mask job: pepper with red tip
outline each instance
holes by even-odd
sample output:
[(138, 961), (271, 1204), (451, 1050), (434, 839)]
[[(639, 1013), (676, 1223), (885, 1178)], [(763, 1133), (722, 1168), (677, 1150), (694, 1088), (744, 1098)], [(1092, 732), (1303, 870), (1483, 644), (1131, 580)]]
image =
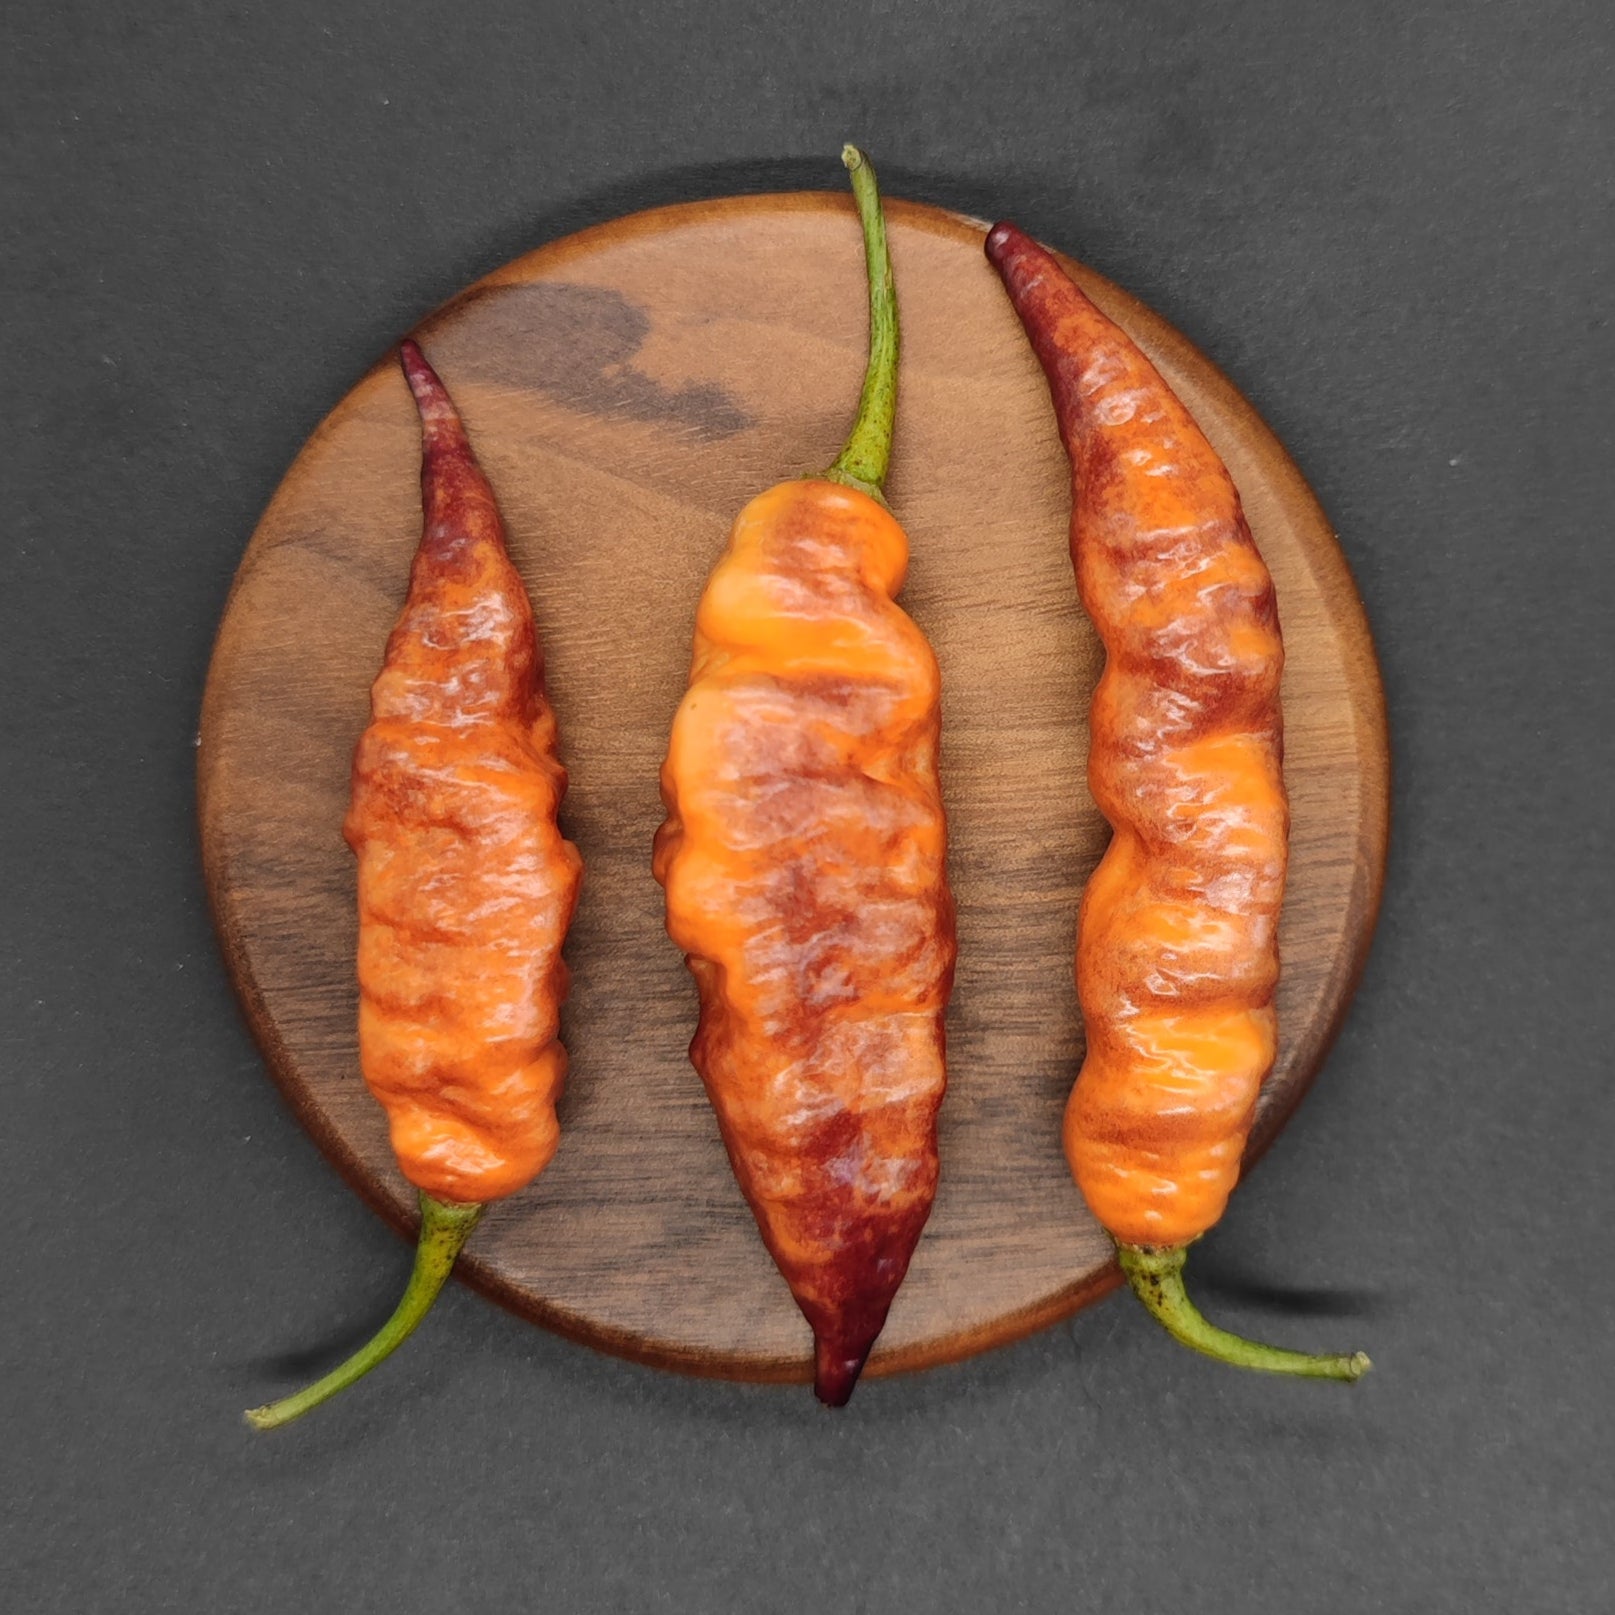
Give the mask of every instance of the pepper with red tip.
[(514, 1193), (537, 1176), (558, 1147), (556, 1105), (567, 1065), (557, 1026), (568, 975), (560, 953), (578, 896), (582, 861), (556, 824), (566, 782), (530, 602), (509, 556), (499, 510), (449, 394), (415, 343), (405, 341), (399, 355), (421, 421), (423, 529), (405, 601), (372, 691), (372, 721), (356, 747), (345, 835), (358, 858), (359, 1063), (368, 1087), (387, 1110), (393, 1148), (404, 1175), (420, 1192), (421, 1224), (414, 1272), (398, 1309), (373, 1340), (325, 1377), (297, 1394), (245, 1416), (259, 1430), (287, 1424), (356, 1381), (392, 1353), (424, 1318), (487, 1203)]
[(907, 568), (907, 541), (880, 492), (890, 453), (896, 381), (897, 312), (874, 173), (859, 151), (844, 151), (863, 223), (870, 290), (870, 353), (859, 414), (846, 448), (825, 474), (776, 485), (743, 508), (699, 605), (690, 685), (676, 716), (661, 781), (668, 817), (657, 837), (654, 870), (666, 889), (667, 925), (695, 975), (702, 1010), (691, 1053), (714, 1105), (728, 1153), (766, 1244), (814, 1331), (816, 1395), (830, 1406), (846, 1403), (883, 1324), (930, 1211), (939, 1173), (935, 1123), (945, 1084), (943, 1023), (955, 957), (953, 910), (945, 875), (945, 823), (938, 782), (939, 669), (924, 636), (894, 601)]
[(1053, 256), (1010, 223), (997, 224), (985, 243), (1045, 372), (1072, 469), (1071, 549), (1081, 599), (1104, 644), (1107, 664), (1092, 701), (1089, 776), (1093, 797), (1115, 832), (1080, 904), (1076, 972), (1088, 1051), (1065, 1113), (1065, 1153), (1090, 1209), (1115, 1238), (1122, 1270), (1145, 1305), (1184, 1345), (1237, 1367), (1352, 1381), (1370, 1366), (1362, 1354), (1313, 1356), (1245, 1341), (1209, 1324), (1190, 1303), (1181, 1278), (1187, 1246), (1217, 1223), (1236, 1180), (1260, 1089), (1275, 1057), (1279, 919), (1287, 866), (1288, 808), (1282, 774), (1281, 641), (1273, 584), (1253, 541), (1230, 475), (1194, 420), (1138, 346), (1077, 287)]

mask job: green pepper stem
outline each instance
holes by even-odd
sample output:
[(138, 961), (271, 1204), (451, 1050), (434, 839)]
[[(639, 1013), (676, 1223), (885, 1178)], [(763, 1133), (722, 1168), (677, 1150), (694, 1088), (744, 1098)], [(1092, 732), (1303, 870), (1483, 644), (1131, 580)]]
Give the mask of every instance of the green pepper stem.
[(1189, 1300), (1182, 1279), (1186, 1247), (1140, 1247), (1118, 1245), (1119, 1263), (1137, 1297), (1174, 1338), (1193, 1350), (1233, 1366), (1269, 1373), (1353, 1382), (1371, 1367), (1368, 1356), (1360, 1352), (1348, 1355), (1311, 1355), (1251, 1342), (1210, 1324)]
[(897, 303), (875, 171), (866, 156), (850, 143), (843, 148), (842, 159), (850, 174), (864, 238), (869, 295), (869, 356), (856, 419), (843, 451), (824, 475), (880, 499), (890, 459), (896, 401), (899, 330)]
[(421, 1225), (413, 1270), (406, 1291), (393, 1314), (374, 1337), (343, 1363), (307, 1388), (274, 1403), (246, 1411), (246, 1421), (258, 1430), (274, 1429), (293, 1421), (355, 1382), (394, 1352), (416, 1329), (440, 1292), (461, 1249), (482, 1215), (483, 1206), (444, 1203), (424, 1193), (420, 1193)]

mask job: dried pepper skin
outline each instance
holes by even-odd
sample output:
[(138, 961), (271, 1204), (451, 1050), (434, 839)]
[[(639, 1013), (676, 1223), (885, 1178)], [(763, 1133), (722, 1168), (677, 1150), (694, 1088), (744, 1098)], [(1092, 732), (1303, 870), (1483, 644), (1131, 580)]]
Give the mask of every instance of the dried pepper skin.
[(559, 1139), (555, 1108), (567, 1065), (557, 1026), (568, 980), (560, 950), (577, 900), (582, 861), (556, 825), (565, 784), (528, 595), (508, 555), (500, 513), (446, 390), (413, 344), (405, 344), (401, 359), (423, 421), (423, 530), (406, 600), (372, 691), (373, 720), (357, 747), (345, 834), (359, 861), (360, 1062), (368, 1087), (388, 1111), (393, 1147), (406, 1178), (439, 1200), (485, 1203), (523, 1187), (550, 1161)]
[(702, 1016), (690, 1053), (716, 1109), (729, 1155), (767, 1245), (815, 1333), (818, 1394), (835, 1406), (845, 1401), (880, 1330), (929, 1213), (937, 1182), (936, 1118), (945, 1087), (943, 1020), (955, 963), (953, 911), (945, 874), (945, 824), (937, 774), (940, 678), (926, 639), (893, 600), (907, 570), (907, 542), (895, 518), (870, 495), (831, 481), (805, 480), (777, 485), (744, 508), (700, 604), (690, 686), (677, 714), (661, 783), (669, 817), (656, 838), (655, 873), (666, 889), (668, 932), (686, 952), (699, 989)]
[(1081, 599), (1107, 652), (1091, 711), (1090, 787), (1114, 837), (1085, 890), (1079, 915), (1076, 972), (1088, 1052), (1067, 1106), (1063, 1143), (1087, 1205), (1118, 1242), (1123, 1269), (1146, 1304), (1180, 1340), (1213, 1357), (1268, 1371), (1353, 1380), (1367, 1368), (1366, 1357), (1311, 1357), (1237, 1340), (1200, 1319), (1181, 1288), (1183, 1248), (1218, 1223), (1236, 1181), (1260, 1090), (1275, 1058), (1279, 920), (1289, 851), (1280, 690), (1283, 654), (1274, 590), (1225, 467), (1187, 410), (1138, 347), (1083, 294), (1049, 253), (1010, 224), (994, 225), (985, 242), (1047, 377), (1072, 472), (1071, 550)]

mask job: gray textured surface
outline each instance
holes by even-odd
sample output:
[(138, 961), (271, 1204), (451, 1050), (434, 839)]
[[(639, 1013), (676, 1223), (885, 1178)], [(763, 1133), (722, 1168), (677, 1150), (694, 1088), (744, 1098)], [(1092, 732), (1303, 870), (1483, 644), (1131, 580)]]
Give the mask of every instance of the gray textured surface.
[[(1608, 1606), (1615, 1465), (1605, 1371), (1615, 1334), (1602, 1233), (1611, 1216), (1611, 629), (1615, 403), (1615, 15), (1602, 5), (978, 4), (828, 6), (296, 4), (6, 7), (0, 57), (3, 478), (4, 837), (0, 837), (0, 1166), (9, 1222), (0, 1268), (0, 1547), (10, 1608), (32, 1611), (1055, 1611), (1590, 1611)], [(1198, 1260), (1203, 1298), (1228, 1321), (1298, 1342), (1366, 1344), (1380, 1366), (1355, 1392), (1237, 1377), (1178, 1352), (1120, 1298), (1015, 1349), (917, 1379), (868, 1385), (841, 1418), (797, 1392), (683, 1382), (566, 1346), (456, 1289), (412, 1348), (345, 1403), (277, 1439), (250, 1439), (237, 1410), (321, 1362), (389, 1306), (407, 1259), (292, 1123), (238, 1021), (211, 938), (194, 849), (191, 744), (211, 631), (249, 529), (302, 438), (380, 350), (453, 289), (539, 240), (654, 202), (747, 189), (834, 184), (846, 136), (871, 147), (889, 191), (1019, 220), (1149, 300), (1227, 368), (1285, 439), (1340, 528), (1380, 639), (1397, 765), (1395, 838), (1381, 934), (1358, 1003), (1320, 1085)]]

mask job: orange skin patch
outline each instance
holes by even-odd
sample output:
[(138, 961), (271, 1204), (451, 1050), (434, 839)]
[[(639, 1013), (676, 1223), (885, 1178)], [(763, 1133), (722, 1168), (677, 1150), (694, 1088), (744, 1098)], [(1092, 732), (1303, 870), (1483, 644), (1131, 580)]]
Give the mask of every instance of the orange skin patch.
[(1116, 834), (1084, 893), (1079, 922), (1076, 977), (1089, 1048), (1066, 1112), (1064, 1139), (1070, 1165), (1091, 1210), (1121, 1243), (1143, 1246), (1181, 1246), (1216, 1224), (1236, 1181), (1258, 1094), (1275, 1056), (1278, 922), (1287, 862), (1288, 809), (1283, 783), (1279, 691), (1283, 654), (1271, 579), (1253, 542), (1230, 476), (1192, 418), (1134, 343), (1090, 302), (1045, 251), (1012, 227), (996, 226), (987, 244), (1045, 369), (1073, 470), (1071, 546), (1080, 595), (1108, 653), (1091, 712), (1090, 788)]
[(528, 596), (509, 558), (499, 511), (446, 392), (417, 350), (406, 344), (403, 363), (423, 419), (423, 530), (406, 601), (372, 692), (373, 721), (356, 748), (345, 836), (358, 857), (360, 1057), (366, 1083), (388, 1112), (392, 1145), (406, 1178), (430, 1195), (449, 1203), (480, 1204), (523, 1188), (549, 1161), (559, 1140), (555, 1109), (567, 1064), (556, 1032), (568, 981), (560, 950), (577, 900), (582, 862), (556, 825), (565, 783)]
[(796, 480), (772, 488), (743, 509), (700, 603), (690, 686), (676, 716), (661, 783), (669, 817), (656, 838), (654, 872), (666, 889), (668, 933), (686, 953), (699, 990), (702, 1016), (690, 1053), (715, 1106), (729, 1156), (768, 1247), (818, 1339), (820, 1391), (848, 1391), (884, 1321), (930, 1209), (937, 1181), (936, 1115), (945, 1091), (943, 1017), (955, 963), (954, 912), (945, 877), (945, 825), (937, 777), (940, 678), (930, 646), (893, 599), (907, 570), (907, 544), (900, 525), (876, 499), (829, 480)]

